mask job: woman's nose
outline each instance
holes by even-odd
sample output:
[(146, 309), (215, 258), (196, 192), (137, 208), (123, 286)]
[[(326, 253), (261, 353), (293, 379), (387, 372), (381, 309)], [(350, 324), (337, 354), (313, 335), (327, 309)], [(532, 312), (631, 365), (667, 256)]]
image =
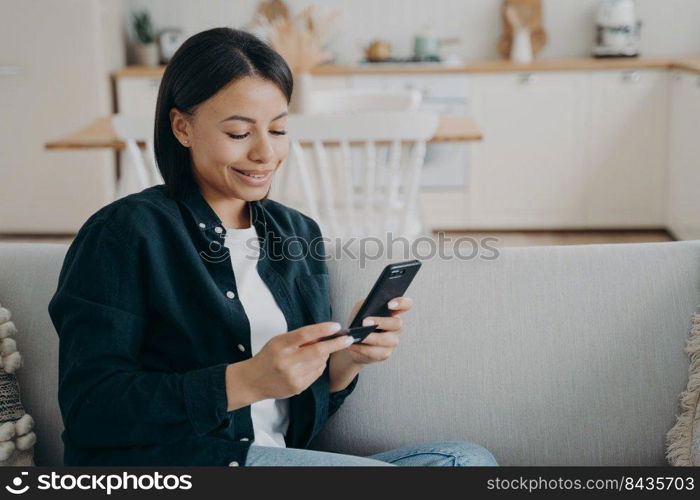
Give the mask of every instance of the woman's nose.
[(271, 142), (265, 138), (260, 138), (254, 145), (251, 149), (249, 153), (249, 157), (251, 161), (262, 163), (268, 163), (272, 161), (274, 157), (274, 152)]

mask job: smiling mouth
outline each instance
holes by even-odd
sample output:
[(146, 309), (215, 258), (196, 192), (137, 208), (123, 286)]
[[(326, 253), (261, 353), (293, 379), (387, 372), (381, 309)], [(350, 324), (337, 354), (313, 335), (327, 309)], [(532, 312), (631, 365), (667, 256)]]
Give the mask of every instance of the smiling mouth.
[(248, 177), (252, 177), (254, 179), (264, 179), (271, 172), (266, 172), (262, 174), (255, 173), (251, 172), (247, 172), (244, 170), (239, 170), (236, 168), (233, 169), (240, 174), (247, 175)]
[(260, 171), (249, 171), (241, 170), (231, 167), (234, 171), (249, 178), (257, 180), (262, 180), (267, 178), (274, 170)]
[(272, 176), (275, 170), (240, 170), (236, 168), (230, 167), (240, 180), (249, 185), (254, 186), (259, 186), (267, 183)]

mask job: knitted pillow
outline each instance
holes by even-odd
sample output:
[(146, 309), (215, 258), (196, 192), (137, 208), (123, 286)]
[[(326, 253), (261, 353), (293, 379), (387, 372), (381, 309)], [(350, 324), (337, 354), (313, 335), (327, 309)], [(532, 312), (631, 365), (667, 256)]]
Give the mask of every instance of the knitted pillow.
[(667, 459), (673, 466), (700, 466), (700, 307), (693, 316), (692, 326), (685, 352), (690, 356), (689, 378), (687, 388), (680, 396), (681, 414), (673, 428), (667, 434)]
[(14, 324), (11, 320), (10, 310), (0, 307), (0, 466), (33, 466), (33, 446), (36, 441), (36, 435), (32, 430), (34, 426), (34, 422), (31, 416), (25, 412), (20, 400), (19, 384), (14, 374), (16, 370), (22, 366), (22, 358), (16, 347), (16, 343), (12, 336), (18, 332)]

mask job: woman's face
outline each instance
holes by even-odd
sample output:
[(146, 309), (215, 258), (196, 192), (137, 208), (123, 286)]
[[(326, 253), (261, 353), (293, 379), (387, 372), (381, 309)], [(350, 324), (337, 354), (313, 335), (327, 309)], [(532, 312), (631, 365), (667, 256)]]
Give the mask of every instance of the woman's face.
[(281, 90), (273, 83), (257, 77), (244, 77), (233, 82), (199, 105), (192, 115), (187, 115), (174, 108), (170, 114), (173, 131), (180, 142), (191, 151), (193, 174), (201, 189), (216, 196), (251, 201), (261, 199), (268, 193), (274, 172), (288, 154), (289, 145), (286, 133), (287, 99)]

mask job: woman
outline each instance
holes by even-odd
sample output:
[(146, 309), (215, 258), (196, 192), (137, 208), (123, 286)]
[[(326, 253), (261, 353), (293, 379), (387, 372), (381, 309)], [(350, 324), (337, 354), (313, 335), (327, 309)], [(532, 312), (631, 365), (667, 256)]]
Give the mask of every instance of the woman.
[[(495, 465), (492, 455), (480, 446), (464, 442), (431, 443), (394, 450), (366, 458), (307, 450), (308, 444), (356, 386), (362, 367), (390, 358), (402, 330), (401, 315), (411, 308), (411, 299), (399, 296), (391, 301), (392, 317), (366, 318), (384, 332), (370, 334), (362, 345), (349, 345), (347, 335), (324, 342), (315, 341), (340, 329), (331, 321), (327, 267), (322, 255), (313, 254), (322, 233), (311, 218), (266, 198), (275, 172), (289, 152), (285, 126), (293, 78), (282, 57), (252, 35), (224, 27), (194, 35), (181, 46), (167, 67), (159, 90), (155, 128), (155, 154), (165, 183), (125, 197), (102, 208), (87, 220), (68, 250), (49, 311), (60, 338), (59, 401), (64, 422), (65, 464), (70, 465), (254, 465)], [(284, 256), (289, 239), (304, 251), (302, 259)]]

